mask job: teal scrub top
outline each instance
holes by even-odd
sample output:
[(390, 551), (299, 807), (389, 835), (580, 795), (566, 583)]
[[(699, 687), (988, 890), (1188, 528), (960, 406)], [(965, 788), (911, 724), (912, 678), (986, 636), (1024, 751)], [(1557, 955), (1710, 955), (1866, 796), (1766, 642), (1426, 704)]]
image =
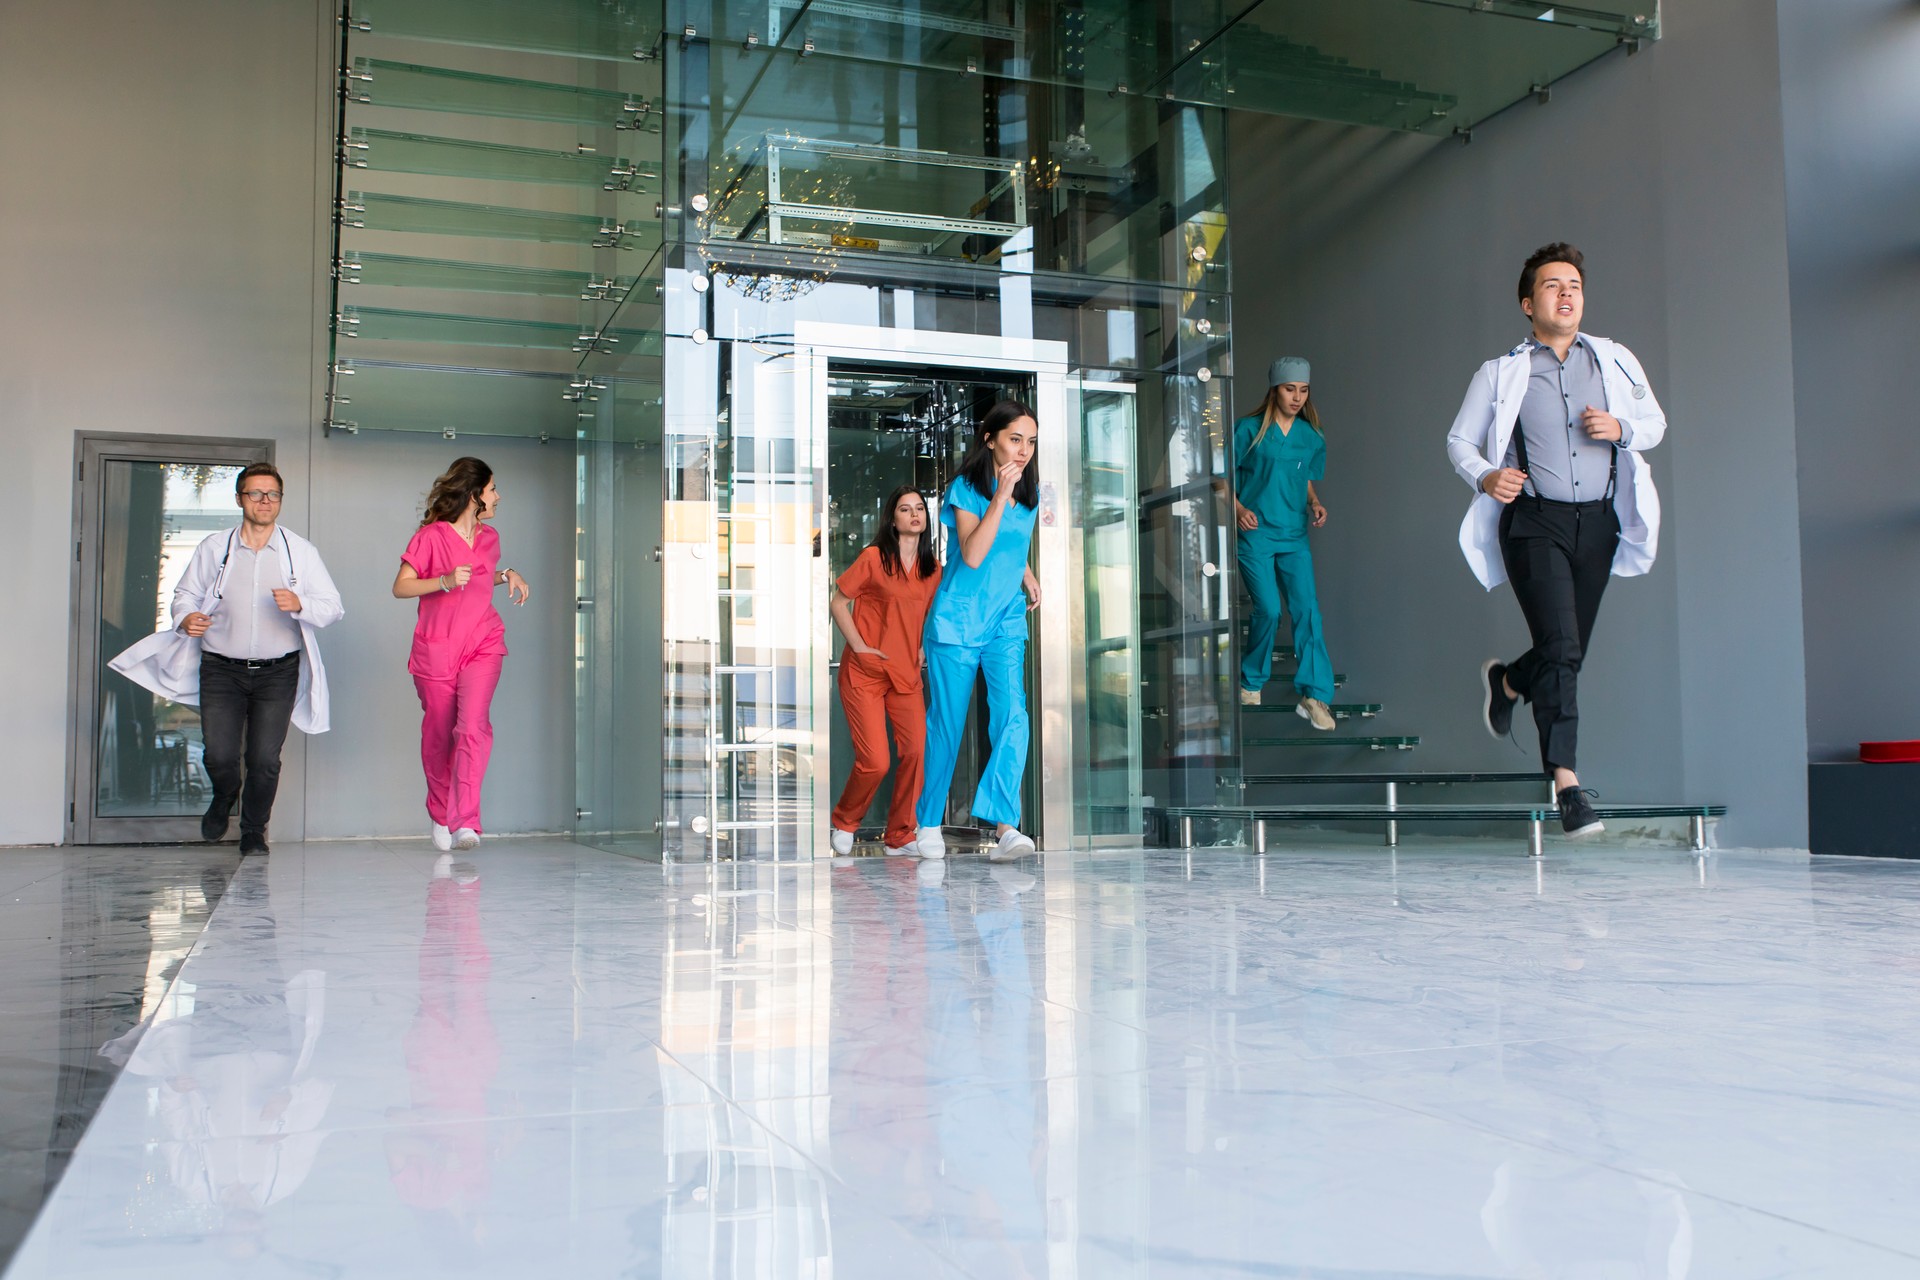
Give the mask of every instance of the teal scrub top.
[(1255, 438), (1260, 435), (1261, 418), (1256, 415), (1240, 419), (1234, 426), (1234, 446), (1236, 489), (1239, 502), (1255, 514), (1264, 530), (1283, 539), (1305, 539), (1309, 525), (1307, 485), (1324, 477), (1325, 447), (1323, 435), (1301, 416), (1284, 435), (1277, 421), (1254, 446)]
[(996, 536), (980, 566), (970, 567), (960, 555), (955, 510), (965, 510), (983, 518), (991, 504), (964, 476), (955, 479), (946, 492), (939, 519), (950, 530), (949, 553), (940, 585), (927, 618), (927, 637), (936, 643), (977, 647), (1000, 635), (1026, 635), (1026, 599), (1023, 584), (1037, 511), (1010, 500), (1003, 511)]

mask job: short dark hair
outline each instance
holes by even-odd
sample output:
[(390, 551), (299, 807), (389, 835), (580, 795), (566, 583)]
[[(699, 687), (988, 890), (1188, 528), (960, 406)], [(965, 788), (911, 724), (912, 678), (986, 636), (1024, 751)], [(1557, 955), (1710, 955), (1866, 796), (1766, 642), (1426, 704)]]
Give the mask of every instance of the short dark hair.
[(1552, 263), (1564, 262), (1573, 266), (1580, 275), (1584, 285), (1584, 256), (1576, 247), (1564, 242), (1552, 242), (1537, 249), (1525, 260), (1518, 284), (1518, 298), (1523, 301), (1531, 298), (1539, 268)]
[(235, 492), (237, 496), (244, 492), (249, 479), (259, 476), (270, 476), (276, 483), (284, 494), (285, 484), (281, 475), (271, 463), (262, 462), (249, 465), (242, 470), (236, 480)]

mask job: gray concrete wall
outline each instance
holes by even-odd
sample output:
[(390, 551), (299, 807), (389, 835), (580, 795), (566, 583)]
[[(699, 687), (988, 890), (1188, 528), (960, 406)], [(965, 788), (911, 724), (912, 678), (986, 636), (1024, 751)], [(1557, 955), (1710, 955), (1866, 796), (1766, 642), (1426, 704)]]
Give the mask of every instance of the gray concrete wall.
[[(410, 510), (454, 446), (442, 441), (323, 440), (315, 433), (324, 353), (332, 117), (331, 2), (216, 0), (190, 6), (75, 0), (56, 5), (0, 0), (0, 382), (0, 539), (8, 549), (12, 598), (28, 606), (0, 636), (0, 845), (59, 841), (65, 812), (73, 434), (79, 430), (273, 438), (288, 487), (287, 526), (313, 536), (348, 592), (349, 617), (322, 640), (335, 693), (335, 731), (321, 740), (290, 737), (275, 834), (415, 833), (425, 822), (414, 782), (417, 711), (392, 634), (403, 605), (384, 597)], [(554, 829), (572, 818), (571, 458), (533, 445), (487, 445), (509, 491), (501, 533), (541, 592), (546, 612), (509, 618), (513, 655), (495, 712), (500, 743), (486, 798), (495, 829)]]
[(1815, 761), (1854, 759), (1860, 741), (1920, 737), (1920, 671), (1914, 658), (1920, 613), (1920, 422), (1910, 367), (1920, 331), (1920, 9), (1905, 0), (1780, 0), (1780, 49), (1785, 123), (1796, 407), (1800, 423), (1801, 573), (1805, 602), (1806, 700), (1810, 756)]
[(1659, 562), (1650, 576), (1613, 581), (1582, 682), (1582, 778), (1608, 798), (1725, 801), (1736, 807), (1722, 838), (1738, 844), (1806, 846), (1798, 541), (1777, 54), (1771, 4), (1709, 0), (1668, 10), (1667, 37), (1630, 58), (1618, 53), (1558, 84), (1549, 105), (1524, 104), (1481, 126), (1468, 146), (1309, 123), (1236, 116), (1232, 135), (1237, 409), (1256, 403), (1268, 358), (1283, 351), (1310, 356), (1329, 441), (1328, 527), (1315, 541), (1321, 596), (1335, 666), (1353, 676), (1344, 697), (1387, 704), (1377, 731), (1420, 733), (1422, 768), (1533, 768), (1530, 723), (1520, 725), (1525, 754), (1489, 739), (1476, 721), (1478, 662), (1526, 648), (1526, 631), (1507, 587), (1483, 594), (1457, 551), (1456, 530), (1471, 494), (1445, 462), (1444, 435), (1474, 369), (1527, 334), (1513, 291), (1522, 259), (1553, 238), (1578, 243), (1589, 257), (1588, 329), (1629, 344), (1643, 360), (1672, 422), (1667, 443), (1648, 457), (1668, 511)]

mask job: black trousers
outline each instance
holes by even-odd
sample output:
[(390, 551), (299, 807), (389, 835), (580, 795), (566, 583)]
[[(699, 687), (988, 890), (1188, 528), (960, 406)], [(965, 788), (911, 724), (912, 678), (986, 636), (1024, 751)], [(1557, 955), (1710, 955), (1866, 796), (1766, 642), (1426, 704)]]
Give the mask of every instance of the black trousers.
[(1501, 513), (1500, 534), (1503, 561), (1529, 629), (1533, 647), (1507, 666), (1507, 679), (1514, 692), (1531, 703), (1538, 732), (1542, 764), (1549, 774), (1556, 768), (1576, 769), (1578, 720), (1577, 683), (1602, 597), (1608, 585), (1621, 526), (1611, 502), (1561, 503), (1522, 494)]
[(282, 751), (296, 700), (301, 658), (298, 650), (284, 658), (254, 667), (203, 652), (200, 668), (200, 706), (205, 765), (216, 797), (230, 803), (239, 796), (241, 834), (264, 837), (277, 791)]

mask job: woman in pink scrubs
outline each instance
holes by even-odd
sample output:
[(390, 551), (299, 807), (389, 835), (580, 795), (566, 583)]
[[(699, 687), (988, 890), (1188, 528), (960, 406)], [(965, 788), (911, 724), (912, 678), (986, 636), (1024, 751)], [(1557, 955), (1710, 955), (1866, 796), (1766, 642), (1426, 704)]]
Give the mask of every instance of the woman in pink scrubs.
[(477, 847), (481, 833), (480, 797), (493, 739), (489, 709), (507, 651), (502, 620), (493, 602), (493, 587), (505, 584), (514, 603), (523, 605), (531, 594), (527, 583), (514, 569), (501, 567), (499, 535), (485, 523), (494, 519), (500, 497), (489, 466), (476, 458), (462, 457), (434, 482), (422, 523), (404, 553), (393, 587), (394, 597), (419, 599), (418, 616), (408, 666), (423, 708), (421, 748), (434, 845), (441, 850)]

